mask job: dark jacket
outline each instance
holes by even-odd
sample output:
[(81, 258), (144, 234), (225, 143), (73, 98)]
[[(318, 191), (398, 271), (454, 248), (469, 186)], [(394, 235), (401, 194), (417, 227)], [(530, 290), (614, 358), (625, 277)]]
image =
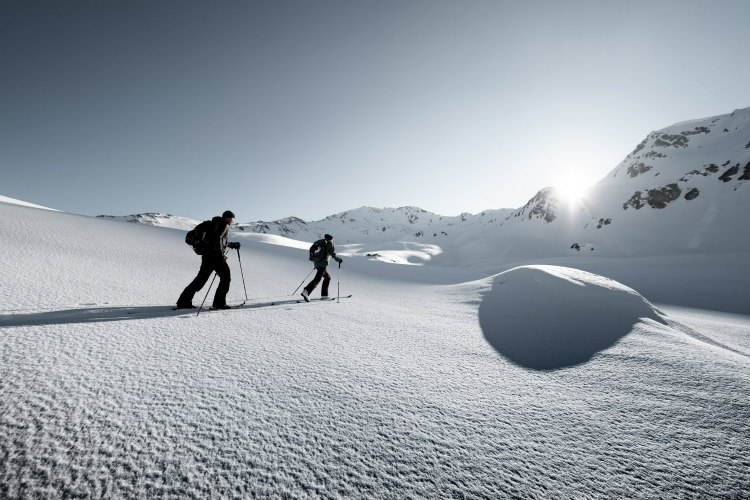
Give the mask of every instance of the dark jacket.
[(215, 255), (222, 255), (225, 253), (228, 241), (228, 237), (230, 226), (224, 218), (217, 216), (212, 219), (213, 227), (212, 233), (209, 236), (209, 244), (210, 246), (209, 253)]
[(333, 259), (338, 261), (338, 258), (335, 252), (334, 246), (331, 240), (322, 239), (315, 242), (321, 245), (325, 245), (324, 249), (321, 253), (321, 257), (313, 263), (315, 268), (324, 268), (328, 266), (330, 262), (331, 256)]

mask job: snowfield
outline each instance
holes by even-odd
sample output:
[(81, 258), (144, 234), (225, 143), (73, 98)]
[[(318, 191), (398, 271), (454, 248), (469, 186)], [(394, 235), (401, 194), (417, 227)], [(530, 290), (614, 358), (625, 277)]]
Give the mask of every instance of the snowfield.
[[(230, 239), (241, 242), (242, 269), (250, 298), (244, 307), (228, 311), (176, 312), (170, 307), (197, 271), (200, 259), (183, 243), (184, 230), (125, 223), (0, 202), (0, 498), (183, 499), (266, 498), (463, 498), (468, 499), (535, 498), (748, 498), (750, 487), (750, 316), (694, 308), (697, 290), (710, 290), (714, 301), (746, 301), (747, 274), (733, 281), (724, 278), (746, 265), (748, 253), (690, 255), (664, 266), (667, 257), (552, 259), (506, 262), (489, 276), (474, 266), (441, 265), (442, 247), (367, 243), (336, 246), (344, 265), (332, 268), (331, 294), (354, 295), (338, 302), (297, 303), (292, 293), (312, 267), (305, 257), (310, 242), (237, 231)], [(230, 304), (245, 300), (237, 253), (230, 250)], [(649, 269), (658, 270), (658, 279), (648, 280)]]

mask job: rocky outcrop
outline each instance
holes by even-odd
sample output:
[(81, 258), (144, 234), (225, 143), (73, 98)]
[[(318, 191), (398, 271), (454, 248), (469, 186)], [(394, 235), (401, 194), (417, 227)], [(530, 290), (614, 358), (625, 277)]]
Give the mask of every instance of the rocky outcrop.
[(698, 197), (699, 195), (699, 190), (696, 188), (692, 188), (687, 194), (686, 192), (685, 199), (688, 200), (692, 200)]
[(649, 165), (645, 165), (643, 162), (639, 162), (628, 167), (627, 172), (629, 176), (633, 178), (640, 174), (642, 174), (652, 169), (653, 167)]
[(537, 193), (526, 205), (512, 214), (513, 217), (525, 217), (529, 219), (541, 219), (548, 223), (553, 222), (557, 217), (556, 210), (557, 200), (554, 195), (554, 189), (550, 188), (545, 188)]
[(679, 198), (682, 191), (676, 183), (673, 183), (658, 189), (648, 189), (645, 198), (641, 191), (636, 191), (627, 202), (623, 203), (623, 209), (627, 209), (630, 207), (637, 209), (641, 208), (647, 204), (653, 208), (662, 209), (666, 207), (671, 202)]
[(684, 148), (688, 146), (689, 139), (686, 135), (682, 134), (668, 134), (664, 133), (657, 136), (654, 142), (654, 146), (659, 147), (665, 147)]
[(731, 181), (733, 176), (737, 174), (739, 171), (739, 165), (734, 165), (725, 171), (719, 178), (722, 181), (726, 183), (727, 182)]

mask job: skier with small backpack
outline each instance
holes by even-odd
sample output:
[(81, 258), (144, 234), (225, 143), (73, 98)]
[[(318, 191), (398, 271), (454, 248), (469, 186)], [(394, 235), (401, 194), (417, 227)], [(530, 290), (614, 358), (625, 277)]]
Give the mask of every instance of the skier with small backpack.
[(321, 292), (321, 299), (324, 300), (328, 299), (328, 289), (331, 277), (327, 271), (327, 267), (330, 262), (331, 257), (340, 264), (343, 260), (336, 255), (333, 243), (333, 236), (326, 233), (324, 239), (317, 240), (310, 248), (310, 260), (314, 262), (316, 275), (313, 279), (303, 290), (301, 294), (305, 301), (309, 302), (310, 293), (316, 288), (322, 279), (323, 281)]
[(221, 217), (214, 217), (209, 221), (204, 221), (186, 234), (186, 243), (192, 246), (195, 252), (201, 256), (201, 264), (199, 272), (192, 282), (186, 287), (178, 299), (176, 309), (194, 309), (192, 302), (193, 297), (206, 283), (215, 270), (220, 279), (214, 298), (213, 309), (231, 309), (226, 303), (226, 296), (230, 287), (231, 277), (230, 270), (225, 257), (226, 248), (240, 249), (240, 242), (227, 242), (230, 227), (236, 216), (230, 211), (225, 211)]

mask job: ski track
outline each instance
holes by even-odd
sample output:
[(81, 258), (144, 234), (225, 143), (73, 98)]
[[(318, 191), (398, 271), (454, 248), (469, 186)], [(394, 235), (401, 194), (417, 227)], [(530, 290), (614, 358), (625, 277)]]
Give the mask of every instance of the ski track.
[[(746, 397), (750, 384), (747, 358), (699, 343), (655, 322), (642, 322), (632, 333), (582, 366), (547, 372), (524, 369), (506, 361), (483, 340), (477, 317), (481, 288), (406, 286), (389, 295), (376, 287), (372, 295), (308, 308), (305, 304), (189, 315), (127, 320), (0, 327), (0, 433), (0, 496), (4, 498), (478, 498), (739, 498), (747, 495), (750, 413)], [(432, 312), (432, 316), (414, 314), (415, 306)]]

